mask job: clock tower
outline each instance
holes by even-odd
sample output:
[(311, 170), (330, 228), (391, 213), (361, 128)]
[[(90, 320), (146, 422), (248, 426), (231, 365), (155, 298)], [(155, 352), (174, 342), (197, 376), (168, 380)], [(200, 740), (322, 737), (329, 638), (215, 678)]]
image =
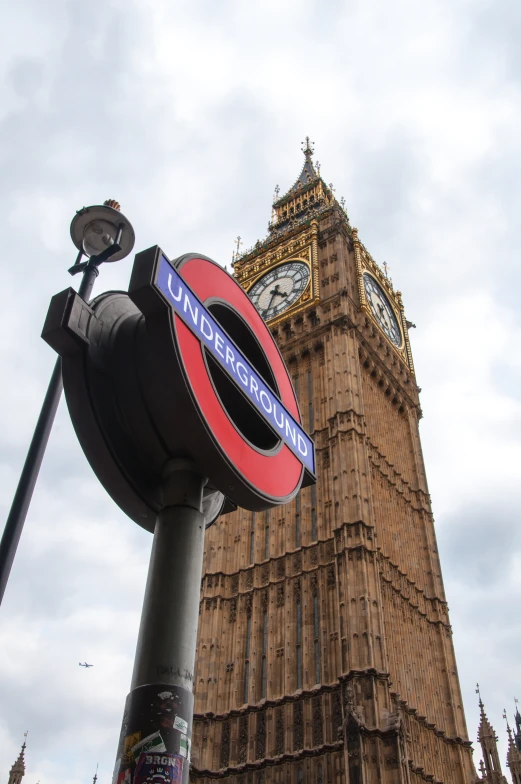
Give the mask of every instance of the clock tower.
[(306, 140), (302, 173), (282, 198), (277, 191), (268, 236), (234, 261), (234, 273), (268, 323), (290, 371), (306, 428), (316, 442), (317, 485), (303, 489), (291, 503), (267, 513), (240, 510), (224, 516), (207, 531), (201, 595), (195, 686), (192, 781), (244, 784), (420, 784), (427, 782), (470, 784), (476, 780), (467, 734), (418, 429), (421, 412), (401, 294), (362, 243), (343, 208), (313, 162), (311, 144)]

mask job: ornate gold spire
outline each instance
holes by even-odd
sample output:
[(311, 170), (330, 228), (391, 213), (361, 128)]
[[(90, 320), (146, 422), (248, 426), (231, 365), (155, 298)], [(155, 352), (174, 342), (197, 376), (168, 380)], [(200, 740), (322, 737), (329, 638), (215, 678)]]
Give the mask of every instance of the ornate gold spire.
[(275, 205), (280, 201), (286, 200), (291, 194), (300, 191), (311, 183), (320, 180), (320, 176), (313, 163), (312, 156), (314, 152), (313, 142), (310, 141), (309, 136), (306, 136), (305, 142), (302, 142), (302, 150), (304, 154), (304, 163), (300, 174), (296, 181), (286, 194), (279, 200), (278, 185), (276, 191), (276, 198)]
[(337, 204), (331, 186), (326, 185), (320, 175), (320, 169), (314, 165), (312, 156), (314, 152), (313, 143), (307, 135), (302, 145), (302, 151), (304, 155), (304, 162), (299, 176), (287, 192), (281, 197), (278, 184), (275, 190), (272, 217), (269, 227), (270, 235), (280, 235), (307, 221)]
[(302, 145), (304, 161), (300, 175), (286, 193), (281, 196), (280, 186), (276, 185), (273, 197), (271, 221), (268, 226), (268, 236), (256, 242), (254, 246), (242, 251), (237, 247), (233, 254), (232, 263), (234, 274), (239, 275), (245, 262), (278, 243), (281, 239), (291, 235), (316, 219), (322, 218), (327, 213), (336, 209), (340, 220), (350, 233), (351, 229), (345, 207), (345, 200), (337, 201), (332, 184), (327, 185), (321, 176), (319, 163), (313, 163), (314, 144), (307, 135)]

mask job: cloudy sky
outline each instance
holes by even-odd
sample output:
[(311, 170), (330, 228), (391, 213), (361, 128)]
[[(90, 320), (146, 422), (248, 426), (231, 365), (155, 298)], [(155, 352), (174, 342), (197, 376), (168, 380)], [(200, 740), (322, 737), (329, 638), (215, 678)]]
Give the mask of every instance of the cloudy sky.
[[(474, 684), (479, 681), (489, 717), (504, 743), (503, 707), (512, 715), (514, 695), (521, 697), (521, 480), (520, 238), (521, 194), (521, 6), (517, 0), (268, 0), (258, 3), (229, 0), (46, 0), (19, 0), (3, 7), (0, 58), (0, 212), (2, 248), (0, 505), (5, 519), (55, 357), (39, 336), (51, 295), (72, 283), (66, 271), (75, 258), (68, 231), (72, 214), (81, 206), (116, 197), (135, 227), (137, 250), (159, 243), (170, 256), (197, 250), (228, 264), (238, 233), (248, 246), (265, 235), (275, 184), (287, 189), (301, 170), (300, 141), (309, 133), (324, 176), (346, 200), (350, 220), (375, 258), (389, 264), (395, 287), (402, 290), (408, 318), (418, 325), (411, 335), (424, 415), (421, 427), (470, 734), (475, 739), (478, 714)], [(28, 728), (27, 783), (85, 784), (100, 762), (100, 781), (110, 781), (123, 706), (129, 684), (151, 538), (123, 516), (98, 485), (78, 445), (62, 403), (0, 615), (0, 780), (4, 782)], [(104, 268), (95, 290), (127, 287), (131, 259)], [(85, 659), (96, 665), (86, 672), (77, 665)]]

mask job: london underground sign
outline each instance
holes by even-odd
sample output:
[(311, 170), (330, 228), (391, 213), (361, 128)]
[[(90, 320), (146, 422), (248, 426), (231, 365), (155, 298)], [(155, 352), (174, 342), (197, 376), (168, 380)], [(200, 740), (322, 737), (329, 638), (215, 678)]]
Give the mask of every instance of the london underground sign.
[(71, 288), (53, 297), (43, 332), (44, 339), (60, 353), (65, 394), (71, 418), (83, 450), (102, 485), (130, 518), (155, 534), (130, 692), (127, 697), (113, 781), (142, 783), (159, 777), (188, 784), (193, 706), (193, 678), (205, 525), (211, 524), (220, 513), (237, 506), (252, 510), (268, 509), (290, 501), (304, 485), (315, 482), (315, 446), (302, 426), (294, 388), (274, 339), (246, 293), (226, 271), (210, 259), (190, 253), (171, 262), (157, 246), (136, 255), (128, 292), (107, 292), (87, 304)]
[[(162, 504), (165, 465), (174, 458), (191, 458), (201, 476), (208, 477), (208, 521), (234, 506), (260, 511), (290, 501), (301, 487), (315, 482), (315, 452), (313, 442), (304, 430), (290, 376), (268, 328), (243, 289), (223, 268), (203, 255), (187, 254), (171, 262), (158, 246), (136, 255), (128, 292), (107, 292), (87, 304), (71, 289), (53, 297), (43, 336), (61, 355), (65, 394), (75, 429), (85, 453), (101, 483), (128, 516), (152, 532)], [(228, 499), (229, 504), (217, 503), (216, 497)]]
[(279, 437), (311, 473), (315, 474), (315, 455), (313, 442), (305, 431), (253, 367), (238, 347), (224, 331), (181, 276), (164, 256), (160, 257), (155, 284), (177, 314), (234, 381), (250, 402), (271, 426)]

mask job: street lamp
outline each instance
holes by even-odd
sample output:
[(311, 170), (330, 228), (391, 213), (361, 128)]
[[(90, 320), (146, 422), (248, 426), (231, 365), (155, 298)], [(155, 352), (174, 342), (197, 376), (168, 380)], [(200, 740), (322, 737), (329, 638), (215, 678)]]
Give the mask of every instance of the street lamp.
[[(90, 298), (95, 280), (99, 273), (99, 265), (104, 262), (121, 260), (132, 251), (135, 240), (134, 231), (129, 221), (120, 211), (120, 206), (115, 200), (107, 200), (103, 205), (84, 207), (77, 212), (71, 223), (71, 238), (78, 251), (75, 263), (68, 271), (72, 276), (82, 271), (83, 275), (78, 292), (79, 296), (87, 302)], [(53, 371), (18, 484), (0, 543), (0, 604), (3, 597), (47, 444), (62, 391), (61, 359), (59, 357)], [(81, 261), (85, 255), (88, 261)]]

